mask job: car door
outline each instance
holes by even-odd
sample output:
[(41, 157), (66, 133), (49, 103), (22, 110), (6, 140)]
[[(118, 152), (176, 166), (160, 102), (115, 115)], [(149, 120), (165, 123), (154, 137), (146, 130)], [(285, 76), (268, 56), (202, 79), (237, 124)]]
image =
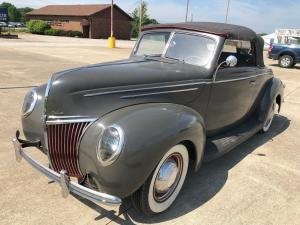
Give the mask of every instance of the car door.
[(217, 134), (231, 127), (236, 125), (245, 118), (248, 114), (254, 102), (253, 94), (255, 93), (257, 82), (256, 70), (252, 67), (236, 67), (232, 68), (224, 68), (219, 70), (216, 77), (216, 81), (212, 83), (210, 98), (206, 114), (206, 123), (207, 135), (209, 136)]

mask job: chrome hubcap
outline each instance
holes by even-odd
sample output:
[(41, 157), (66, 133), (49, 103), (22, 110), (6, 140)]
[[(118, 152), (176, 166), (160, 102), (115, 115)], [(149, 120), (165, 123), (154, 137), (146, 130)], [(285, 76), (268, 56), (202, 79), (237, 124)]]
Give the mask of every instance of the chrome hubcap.
[(160, 202), (162, 202), (168, 199), (173, 193), (176, 188), (181, 176), (182, 172), (183, 164), (183, 160), (180, 154), (176, 153), (174, 153), (167, 158), (160, 168), (155, 181), (154, 185), (154, 189), (153, 193), (155, 201)]
[(281, 61), (282, 65), (284, 66), (288, 66), (290, 63), (290, 59), (288, 58), (283, 58)]

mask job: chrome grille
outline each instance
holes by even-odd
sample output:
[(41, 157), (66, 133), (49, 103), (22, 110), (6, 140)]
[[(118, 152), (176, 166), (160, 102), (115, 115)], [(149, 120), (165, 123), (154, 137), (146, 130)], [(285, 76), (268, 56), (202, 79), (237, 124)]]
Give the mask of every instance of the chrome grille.
[(57, 124), (53, 124), (47, 125), (48, 149), (52, 167), (55, 171), (59, 172), (62, 170), (66, 170), (69, 176), (78, 177), (82, 176), (79, 166), (78, 159), (78, 151), (77, 147), (79, 143), (81, 137), (85, 129), (91, 122), (77, 122), (79, 123)]

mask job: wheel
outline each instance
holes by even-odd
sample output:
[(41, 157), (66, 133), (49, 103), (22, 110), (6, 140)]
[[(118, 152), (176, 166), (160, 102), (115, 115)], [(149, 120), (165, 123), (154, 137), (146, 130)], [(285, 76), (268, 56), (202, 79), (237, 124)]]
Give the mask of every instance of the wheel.
[(279, 58), (279, 63), (280, 67), (285, 68), (289, 68), (293, 66), (294, 65), (294, 61), (292, 56), (288, 55), (284, 55)]
[(168, 209), (172, 204), (178, 195), (180, 191), (185, 180), (188, 168), (189, 160), (188, 150), (185, 146), (180, 144), (175, 146), (168, 151), (160, 161), (155, 169), (149, 177), (143, 186), (136, 192), (132, 196), (132, 202), (135, 207), (136, 208), (144, 213), (144, 214), (149, 215), (160, 213)]
[(277, 105), (276, 101), (274, 101), (271, 107), (269, 114), (266, 119), (263, 126), (262, 131), (264, 133), (268, 132), (269, 129), (272, 123), (274, 117), (276, 113), (276, 105)]

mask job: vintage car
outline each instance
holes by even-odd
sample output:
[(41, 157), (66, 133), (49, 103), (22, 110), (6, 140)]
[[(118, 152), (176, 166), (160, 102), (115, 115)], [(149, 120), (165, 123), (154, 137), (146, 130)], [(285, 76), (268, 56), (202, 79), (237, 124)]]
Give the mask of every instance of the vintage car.
[[(129, 59), (77, 68), (64, 71), (53, 74), (48, 83), (29, 91), (24, 100), (22, 120), (23, 131), (26, 140), (21, 139), (19, 130), (13, 140), (17, 162), (23, 158), (34, 167), (52, 180), (60, 183), (63, 196), (66, 197), (71, 192), (95, 202), (111, 205), (120, 205), (124, 199), (131, 199), (133, 205), (147, 215), (161, 213), (170, 207), (182, 188), (189, 167), (197, 171), (203, 162), (217, 158), (248, 139), (256, 133), (268, 131), (275, 113), (280, 110), (283, 99), (284, 84), (263, 63), (263, 40), (247, 27), (219, 23), (199, 22), (192, 23), (163, 24), (144, 27)], [(46, 166), (37, 161), (31, 156), (25, 147), (35, 147), (48, 156), (50, 164)]]

